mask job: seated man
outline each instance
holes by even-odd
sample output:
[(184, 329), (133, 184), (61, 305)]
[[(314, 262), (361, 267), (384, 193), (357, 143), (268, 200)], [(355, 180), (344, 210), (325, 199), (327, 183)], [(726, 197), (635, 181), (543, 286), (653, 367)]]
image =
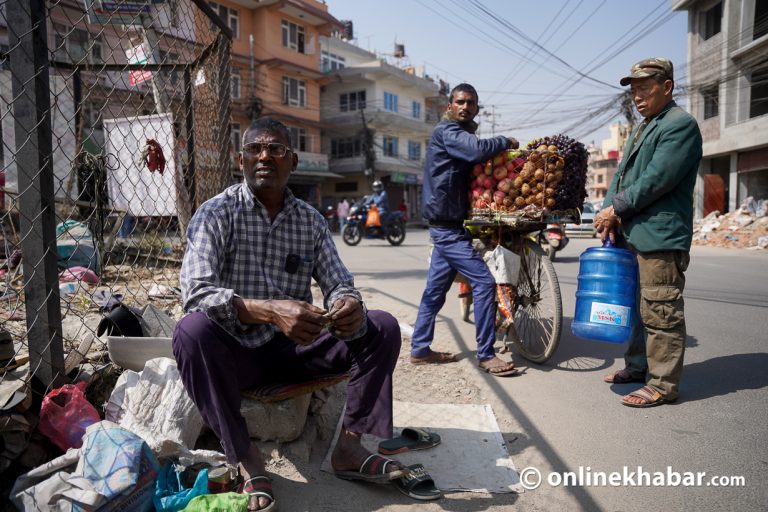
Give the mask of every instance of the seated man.
[[(190, 313), (180, 321), (173, 336), (173, 350), (185, 387), (207, 423), (220, 440), (229, 464), (236, 464), (245, 481), (243, 491), (251, 495), (250, 510), (270, 510), (275, 502), (259, 449), (251, 444), (244, 419), (240, 413), (240, 391), (262, 384), (285, 380), (302, 381), (325, 374), (349, 372), (346, 409), (342, 428), (331, 460), (335, 473), (342, 478), (383, 483), (405, 476), (404, 466), (370, 453), (360, 445), (362, 433), (392, 438), (392, 375), (402, 343), (397, 320), (387, 312), (366, 310), (349, 272), (340, 260), (323, 215), (293, 195), (287, 187), (289, 176), (297, 168), (298, 157), (290, 147), (290, 133), (281, 122), (262, 117), (246, 130), (239, 160), (245, 183), (232, 186), (203, 204), (191, 219), (187, 232), (188, 246), (183, 261), (180, 278), (185, 311)], [(315, 279), (322, 290), (326, 310), (312, 305), (311, 279)]]

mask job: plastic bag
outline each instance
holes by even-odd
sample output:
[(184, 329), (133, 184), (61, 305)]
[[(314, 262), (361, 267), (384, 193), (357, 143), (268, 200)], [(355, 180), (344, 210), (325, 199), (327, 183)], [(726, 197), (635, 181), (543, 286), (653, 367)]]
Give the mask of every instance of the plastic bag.
[(366, 227), (381, 227), (380, 215), (378, 209), (375, 205), (372, 205), (367, 213), (366, 222)]
[(497, 284), (510, 284), (516, 287), (519, 279), (520, 263), (520, 256), (513, 252), (497, 244), (495, 249), (484, 254), (483, 257)]
[(43, 399), (40, 414), (40, 419), (38, 427), (40, 432), (47, 437), (57, 446), (64, 451), (70, 448), (80, 448), (82, 444), (82, 439), (87, 427), (100, 421), (100, 416), (94, 406), (88, 402), (84, 394), (87, 382), (80, 382), (75, 385), (67, 384), (48, 393)]
[(153, 502), (156, 512), (178, 512), (185, 509), (191, 500), (198, 496), (208, 494), (208, 472), (207, 468), (202, 469), (197, 475), (194, 484), (191, 488), (185, 488), (181, 480), (181, 475), (173, 464), (169, 464), (159, 472), (156, 484)]

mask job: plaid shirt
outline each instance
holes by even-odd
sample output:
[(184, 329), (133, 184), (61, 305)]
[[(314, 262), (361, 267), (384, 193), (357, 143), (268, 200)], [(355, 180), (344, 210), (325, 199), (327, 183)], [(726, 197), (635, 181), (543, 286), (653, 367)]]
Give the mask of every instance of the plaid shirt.
[[(272, 222), (265, 207), (255, 197), (247, 185), (243, 183), (232, 186), (203, 204), (191, 219), (187, 232), (187, 247), (179, 275), (185, 312), (201, 311), (233, 335), (246, 347), (257, 347), (270, 341), (278, 330), (273, 324), (242, 324), (232, 302), (235, 295), (247, 299), (295, 299), (312, 303), (311, 278), (318, 283), (322, 291), (326, 310), (341, 296), (351, 296), (362, 302), (362, 297), (354, 287), (353, 277), (340, 259), (324, 218), (319, 212), (286, 190), (283, 208)], [(365, 334), (367, 325), (364, 321), (361, 330), (348, 338), (354, 339)]]

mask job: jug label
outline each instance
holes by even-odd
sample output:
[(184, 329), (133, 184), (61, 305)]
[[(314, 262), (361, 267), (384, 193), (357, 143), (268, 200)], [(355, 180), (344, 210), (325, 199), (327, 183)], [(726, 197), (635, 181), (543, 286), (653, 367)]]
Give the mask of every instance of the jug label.
[(629, 325), (630, 308), (624, 306), (618, 305), (593, 302), (591, 306), (590, 322), (595, 323), (624, 327)]

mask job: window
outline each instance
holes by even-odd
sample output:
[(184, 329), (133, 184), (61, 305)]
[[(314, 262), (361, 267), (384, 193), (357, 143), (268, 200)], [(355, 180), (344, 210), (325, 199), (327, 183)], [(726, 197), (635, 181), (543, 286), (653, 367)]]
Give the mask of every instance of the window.
[(421, 160), (421, 142), (409, 141), (408, 144), (408, 160)]
[(331, 158), (345, 158), (354, 157), (362, 155), (362, 146), (360, 138), (346, 137), (348, 138), (337, 138), (331, 140)]
[(413, 100), (412, 105), (412, 117), (416, 119), (420, 119), (421, 117), (421, 103)]
[(307, 140), (306, 130), (303, 128), (288, 127), (291, 135), (291, 147), (296, 151), (306, 151), (307, 149), (306, 138)]
[(102, 45), (101, 38), (92, 36), (87, 30), (71, 28), (58, 24), (53, 24), (54, 29), (55, 59), (60, 61), (77, 63), (83, 61), (94, 63), (102, 63)]
[(715, 6), (704, 12), (703, 16), (704, 18), (703, 39), (706, 40), (721, 32), (722, 2), (718, 2)]
[(349, 111), (362, 110), (366, 108), (366, 90), (340, 94), (340, 111), (345, 112)]
[(339, 182), (335, 184), (335, 193), (343, 193), (358, 192), (358, 186), (357, 182)]
[(398, 137), (384, 136), (383, 139), (383, 152), (384, 156), (397, 157), (399, 153), (398, 150)]
[(754, 71), (751, 76), (750, 99), (750, 118), (757, 117), (763, 115), (768, 114), (768, 67), (763, 69)]
[(241, 99), (241, 86), (240, 73), (237, 68), (232, 68), (230, 76), (230, 93), (231, 99)]
[(325, 50), (321, 50), (321, 72), (327, 72), (339, 69), (346, 67), (345, 57), (334, 54), (329, 52)]
[(384, 109), (394, 112), (398, 112), (398, 96), (394, 94), (388, 92), (384, 92)]
[(306, 107), (306, 82), (302, 80), (298, 80), (290, 77), (283, 77), (283, 104), (293, 106)]
[(603, 182), (603, 175), (600, 174), (596, 176), (597, 180), (597, 184), (602, 184)]
[(755, 12), (753, 30), (753, 40), (761, 37), (764, 35), (768, 34), (768, 2), (758, 0), (755, 3)]
[(305, 53), (305, 32), (304, 27), (288, 21), (284, 20), (282, 22), (282, 43), (283, 47), (296, 51), (300, 53)]
[(703, 119), (707, 119), (718, 116), (719, 112), (719, 86), (714, 86), (702, 90), (701, 94), (702, 98), (704, 111), (703, 114)]
[[(235, 39), (239, 38), (239, 13), (236, 9), (212, 2), (208, 3), (212, 9), (231, 30)], [(216, 26), (211, 22), (211, 28)]]
[(239, 123), (233, 123), (230, 125), (231, 133), (231, 140), (233, 149), (235, 153), (240, 152), (242, 140), (241, 127)]

